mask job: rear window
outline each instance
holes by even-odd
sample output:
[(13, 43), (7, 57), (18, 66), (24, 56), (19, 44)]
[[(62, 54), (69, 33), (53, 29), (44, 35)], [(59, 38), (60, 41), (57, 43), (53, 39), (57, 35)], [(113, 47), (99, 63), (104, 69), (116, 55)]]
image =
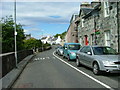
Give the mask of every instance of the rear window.
[(79, 50), (81, 46), (76, 44), (70, 44), (72, 45), (68, 45), (68, 48), (71, 50)]

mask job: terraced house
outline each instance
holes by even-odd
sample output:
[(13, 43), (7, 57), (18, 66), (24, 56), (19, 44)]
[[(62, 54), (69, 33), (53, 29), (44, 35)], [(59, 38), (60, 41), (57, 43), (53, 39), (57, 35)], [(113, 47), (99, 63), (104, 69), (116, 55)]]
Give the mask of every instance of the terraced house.
[(78, 15), (77, 14), (73, 14), (70, 21), (70, 24), (67, 31), (65, 38), (65, 42), (69, 43), (73, 42), (71, 43), (78, 43), (78, 35), (77, 24), (75, 23), (78, 17)]
[(80, 42), (83, 46), (86, 45), (103, 45), (110, 46), (115, 49), (120, 52), (120, 1), (118, 2), (106, 2), (108, 1), (100, 2), (95, 1), (91, 2), (91, 4), (87, 3), (85, 3), (81, 4), (80, 9), (79, 15), (79, 19), (75, 21), (79, 25), (77, 26), (78, 32), (78, 38), (79, 44)]

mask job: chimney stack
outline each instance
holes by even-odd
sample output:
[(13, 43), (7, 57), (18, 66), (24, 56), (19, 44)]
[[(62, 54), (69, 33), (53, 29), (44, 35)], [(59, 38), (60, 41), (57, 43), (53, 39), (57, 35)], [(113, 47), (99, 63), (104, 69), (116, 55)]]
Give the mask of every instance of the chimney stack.
[(100, 3), (101, 0), (93, 0), (91, 3), (91, 5), (93, 8)]
[(92, 8), (90, 3), (88, 2), (82, 2), (80, 6), (82, 8)]

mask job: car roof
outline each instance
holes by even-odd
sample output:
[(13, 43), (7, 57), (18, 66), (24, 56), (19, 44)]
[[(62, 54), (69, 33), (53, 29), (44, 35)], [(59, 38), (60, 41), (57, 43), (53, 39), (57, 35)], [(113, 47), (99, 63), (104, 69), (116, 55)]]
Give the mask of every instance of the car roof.
[(110, 46), (106, 46), (98, 45), (88, 45), (86, 46), (95, 47), (108, 47)]
[(64, 43), (67, 44), (79, 44), (80, 46), (80, 43)]

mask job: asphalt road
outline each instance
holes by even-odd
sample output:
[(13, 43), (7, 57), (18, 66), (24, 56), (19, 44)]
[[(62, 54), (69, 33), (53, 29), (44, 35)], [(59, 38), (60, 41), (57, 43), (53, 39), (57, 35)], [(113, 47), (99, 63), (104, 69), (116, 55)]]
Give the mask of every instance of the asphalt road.
[(106, 90), (111, 89), (118, 88), (120, 84), (119, 81), (119, 75), (117, 74), (105, 74), (97, 76), (92, 73), (92, 70), (84, 66), (80, 67), (76, 67), (75, 61), (67, 61), (67, 59), (63, 59), (62, 56), (57, 56), (59, 55), (54, 54), (55, 48), (54, 46), (52, 49), (47, 51), (41, 52), (37, 54), (36, 55), (29, 63), (24, 70), (18, 79), (14, 84), (12, 87), (13, 88), (99, 88), (101, 89), (106, 88), (104, 89), (109, 88)]

